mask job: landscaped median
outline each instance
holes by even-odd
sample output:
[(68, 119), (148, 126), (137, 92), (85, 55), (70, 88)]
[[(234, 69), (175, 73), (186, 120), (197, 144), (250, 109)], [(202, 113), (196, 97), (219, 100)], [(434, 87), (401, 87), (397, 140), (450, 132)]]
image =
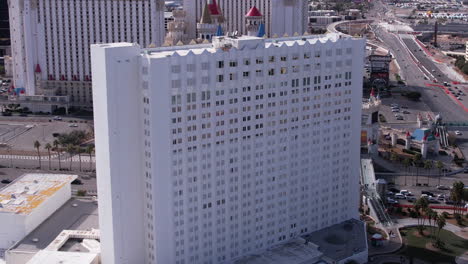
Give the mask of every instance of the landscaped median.
[[(468, 240), (462, 238), (449, 231), (440, 228), (440, 234), (438, 228), (426, 226), (422, 234), (419, 232), (418, 227), (409, 227), (400, 229), (401, 237), (402, 235), (404, 245), (402, 249), (399, 253), (402, 255), (425, 261), (429, 263), (455, 263), (455, 258), (461, 255), (468, 250)], [(437, 239), (441, 242), (439, 247), (434, 246)]]

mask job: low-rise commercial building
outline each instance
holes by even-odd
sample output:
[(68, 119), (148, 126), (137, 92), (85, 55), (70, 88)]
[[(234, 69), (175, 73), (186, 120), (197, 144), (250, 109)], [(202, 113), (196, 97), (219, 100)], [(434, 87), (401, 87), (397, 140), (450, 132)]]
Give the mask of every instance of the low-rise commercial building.
[(14, 182), (4, 188), (0, 192), (0, 249), (6, 249), (18, 242), (38, 226), (66, 202), (71, 198), (71, 188), (70, 183), (78, 177), (75, 175), (51, 174), (25, 174)]

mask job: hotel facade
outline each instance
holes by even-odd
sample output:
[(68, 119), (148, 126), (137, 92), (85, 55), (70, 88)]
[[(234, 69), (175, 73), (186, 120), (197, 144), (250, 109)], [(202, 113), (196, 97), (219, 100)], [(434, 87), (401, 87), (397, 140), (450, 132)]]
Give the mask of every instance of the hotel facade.
[(151, 45), (160, 46), (164, 38), (164, 0), (32, 0), (8, 0), (9, 9), (12, 55), (13, 87), (19, 92), (29, 95), (68, 95), (72, 104), (80, 106), (92, 106), (91, 82), (90, 43), (126, 42), (137, 43), (144, 47)]
[[(211, 8), (219, 7), (225, 19), (226, 27), (225, 32), (237, 32), (242, 35), (247, 34), (246, 29), (246, 21), (244, 17), (254, 5), (264, 16), (265, 32), (268, 37), (273, 37), (275, 34), (281, 37), (285, 34), (292, 36), (296, 33), (301, 35), (307, 31), (308, 16), (307, 12), (308, 8), (308, 0), (250, 0), (246, 1), (232, 0), (209, 0)], [(206, 0), (184, 0), (184, 9), (187, 13), (188, 33), (190, 39), (197, 37), (197, 30), (196, 25), (202, 16), (204, 7)]]
[(139, 45), (130, 43), (98, 44), (92, 46), (92, 64), (99, 207), (102, 257), (103, 263), (173, 263), (177, 264), (200, 263), (229, 263), (243, 257), (352, 218), (358, 219), (362, 81), (365, 40), (330, 34), (318, 36), (287, 37), (270, 39), (246, 36), (238, 37), (214, 37), (211, 44), (141, 49)]

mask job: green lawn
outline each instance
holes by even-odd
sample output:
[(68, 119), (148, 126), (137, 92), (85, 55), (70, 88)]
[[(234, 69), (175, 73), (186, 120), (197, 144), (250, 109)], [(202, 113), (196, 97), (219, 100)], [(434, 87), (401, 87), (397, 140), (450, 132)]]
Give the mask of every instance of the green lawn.
[[(460, 237), (449, 231), (441, 230), (440, 237), (445, 244), (444, 248), (437, 252), (432, 250), (426, 249), (426, 244), (431, 242), (429, 235), (421, 237), (414, 234), (418, 232), (416, 226), (411, 228), (405, 228), (400, 230), (405, 244), (405, 246), (401, 253), (402, 254), (409, 257), (413, 257), (432, 263), (437, 263), (441, 262), (448, 263), (454, 263), (456, 257), (468, 250), (468, 241)], [(428, 227), (425, 228), (428, 232)]]

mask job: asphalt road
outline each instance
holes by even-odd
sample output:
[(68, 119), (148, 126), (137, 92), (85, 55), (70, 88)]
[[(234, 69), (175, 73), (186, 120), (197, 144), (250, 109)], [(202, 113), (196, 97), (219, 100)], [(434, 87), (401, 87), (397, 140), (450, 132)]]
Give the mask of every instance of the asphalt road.
[[(420, 92), (422, 95), (421, 101), (427, 105), (433, 113), (440, 113), (445, 121), (459, 121), (468, 120), (468, 113), (464, 111), (461, 107), (446, 94), (444, 90), (438, 87), (429, 87), (425, 84), (431, 83), (431, 80), (425, 80), (423, 72), (418, 63), (414, 61), (409, 52), (417, 47), (415, 46), (411, 46), (407, 49), (406, 47), (397, 35), (388, 32), (378, 26), (377, 27), (374, 32), (386, 45), (391, 51), (400, 66), (402, 73), (402, 78), (405, 79), (408, 89)], [(434, 64), (431, 60), (419, 53), (415, 54), (416, 58), (421, 59), (421, 64), (428, 69), (434, 69), (436, 70), (435, 74), (443, 76), (437, 78), (440, 79), (439, 83), (445, 81), (450, 81)], [(410, 40), (415, 44), (414, 41)], [(419, 46), (417, 50), (419, 51)]]
[[(451, 32), (468, 33), (468, 28), (467, 24), (453, 23), (448, 23), (444, 25), (439, 23), (438, 27), (438, 31), (443, 33), (444, 32)], [(428, 25), (424, 24), (419, 24), (411, 27), (417, 32), (424, 31), (429, 31), (433, 32), (434, 30), (434, 25), (432, 24)]]

